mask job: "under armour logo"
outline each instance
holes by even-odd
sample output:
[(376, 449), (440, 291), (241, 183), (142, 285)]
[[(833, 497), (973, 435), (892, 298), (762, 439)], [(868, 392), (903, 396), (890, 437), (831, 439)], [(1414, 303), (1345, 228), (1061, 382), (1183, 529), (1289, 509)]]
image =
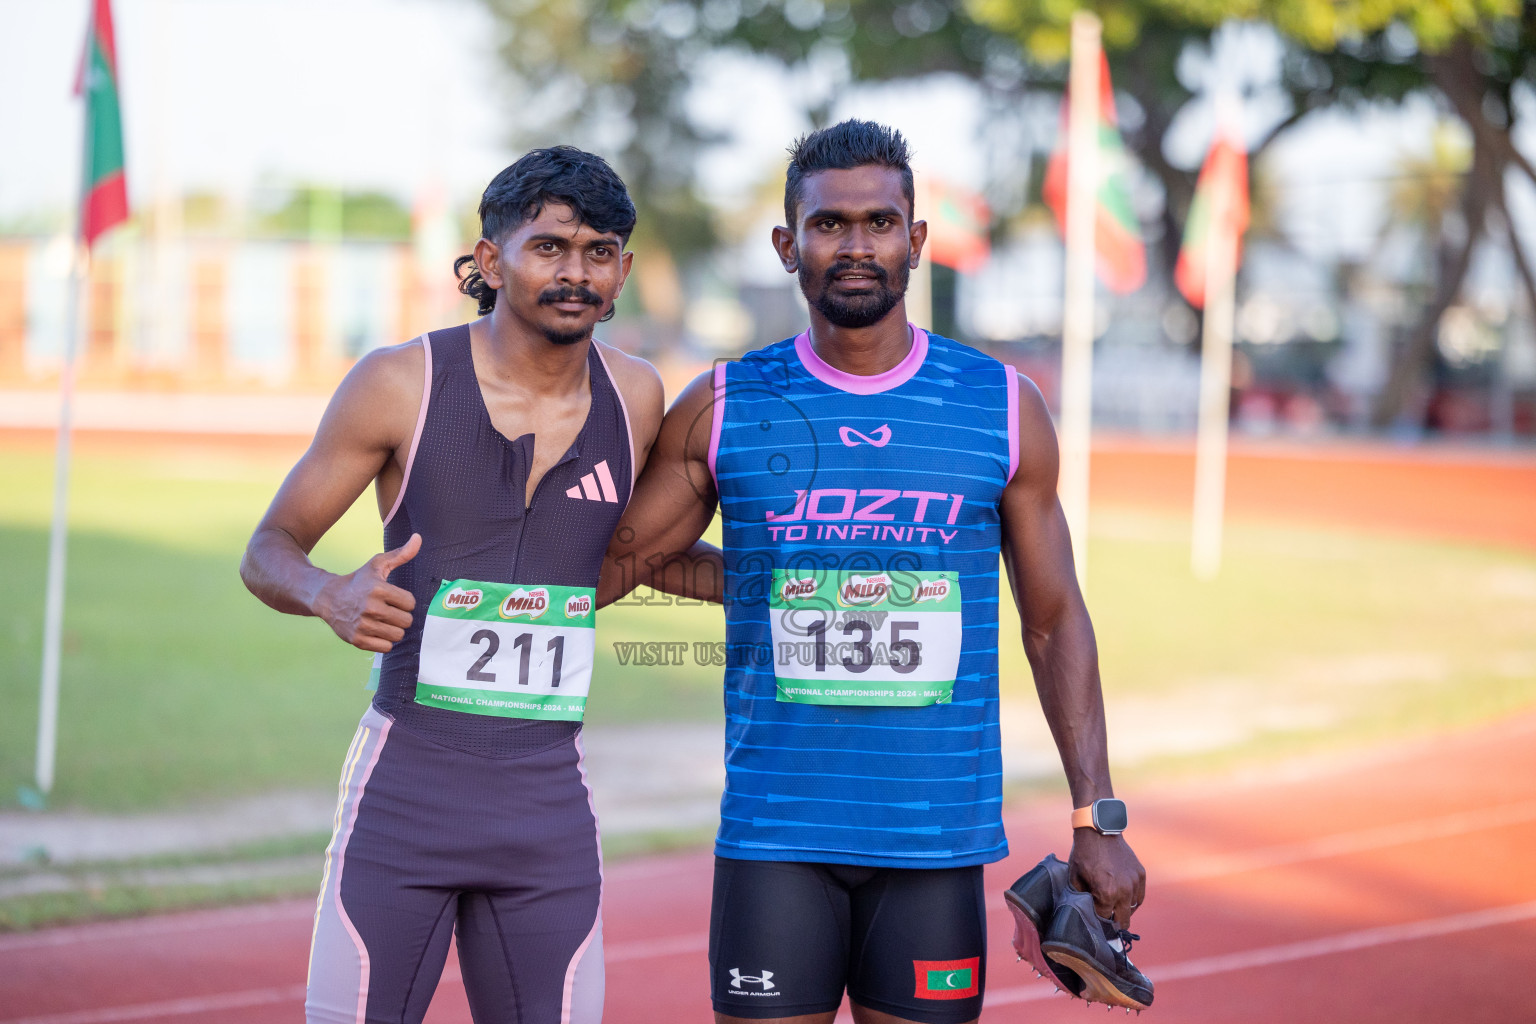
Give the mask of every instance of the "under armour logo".
[(873, 432), (874, 436), (868, 436), (847, 426), (839, 427), (839, 434), (843, 444), (849, 447), (856, 447), (861, 441), (882, 449), (890, 440), (892, 433), (889, 425), (882, 425)]
[(568, 488), (565, 493), (568, 497), (579, 500), (602, 501), (612, 503), (618, 503), (616, 489), (607, 463), (605, 459), (595, 465), (593, 472), (585, 474), (580, 478), (580, 485)]
[(762, 986), (763, 991), (768, 991), (775, 988), (771, 980), (774, 972), (764, 970), (759, 976), (743, 975), (738, 968), (731, 968), (729, 972), (732, 976), (731, 987), (741, 989), (744, 983), (753, 984)]

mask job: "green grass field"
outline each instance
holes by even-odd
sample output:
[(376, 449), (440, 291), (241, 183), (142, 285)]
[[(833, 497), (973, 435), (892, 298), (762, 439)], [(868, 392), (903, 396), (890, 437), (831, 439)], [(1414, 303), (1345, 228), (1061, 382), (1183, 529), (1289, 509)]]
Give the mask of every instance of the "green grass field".
[[(368, 695), (363, 686), (370, 656), (341, 644), (321, 622), (270, 612), (244, 590), (236, 571), (243, 544), (286, 468), (263, 458), (88, 455), (77, 459), (73, 482), (58, 774), (52, 805), (104, 810), (141, 809), (288, 787), (329, 786)], [(1199, 585), (1188, 572), (1187, 526), (1176, 517), (1130, 509), (1096, 510), (1091, 536), (1088, 597), (1098, 634), (1106, 691), (1111, 700), (1142, 695), (1202, 707), (1207, 695), (1232, 694), (1243, 704), (1268, 701), (1314, 716), (1253, 740), (1254, 749), (1397, 733), (1490, 716), (1536, 702), (1536, 554), (1370, 534), (1237, 523), (1229, 528), (1226, 567), (1219, 582)], [(32, 780), (52, 457), (36, 451), (0, 453), (0, 561), (6, 581), (0, 599), (0, 806), (15, 806), (18, 787)], [(618, 607), (603, 614), (589, 719), (602, 724), (671, 718), (706, 719), (719, 715), (719, 668), (618, 666), (611, 644), (619, 640), (718, 640), (722, 623), (718, 608)], [(370, 494), (323, 541), (315, 560), (331, 569), (350, 570), (378, 549), (378, 517)], [(1029, 677), (1011, 608), (1003, 609), (1002, 665), (1004, 697), (1029, 701)], [(1211, 763), (1206, 750), (1189, 762)]]

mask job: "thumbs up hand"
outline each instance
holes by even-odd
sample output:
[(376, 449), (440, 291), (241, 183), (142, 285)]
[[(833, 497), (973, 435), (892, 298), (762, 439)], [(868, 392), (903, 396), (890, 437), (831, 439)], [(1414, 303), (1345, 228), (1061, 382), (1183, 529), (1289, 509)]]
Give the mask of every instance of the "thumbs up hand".
[(395, 549), (374, 556), (351, 574), (331, 578), (322, 588), (315, 603), (315, 612), (345, 641), (363, 650), (378, 653), (389, 652), (411, 624), (415, 601), (413, 593), (388, 583), (388, 577), (394, 569), (415, 557), (421, 546), (421, 535), (413, 533), (406, 543)]

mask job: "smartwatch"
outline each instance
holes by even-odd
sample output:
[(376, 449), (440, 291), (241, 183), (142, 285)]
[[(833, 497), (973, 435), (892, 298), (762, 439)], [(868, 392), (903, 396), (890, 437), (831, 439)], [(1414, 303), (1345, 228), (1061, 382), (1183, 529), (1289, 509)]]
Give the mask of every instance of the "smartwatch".
[(1128, 821), (1126, 805), (1122, 800), (1115, 798), (1104, 798), (1096, 800), (1089, 806), (1074, 809), (1071, 820), (1073, 829), (1089, 827), (1103, 835), (1118, 835), (1126, 829)]

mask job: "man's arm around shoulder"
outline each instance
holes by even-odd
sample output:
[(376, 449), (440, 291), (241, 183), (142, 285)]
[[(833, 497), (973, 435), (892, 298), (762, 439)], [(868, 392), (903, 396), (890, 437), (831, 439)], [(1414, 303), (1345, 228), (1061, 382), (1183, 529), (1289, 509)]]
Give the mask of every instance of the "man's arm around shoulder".
[(686, 386), (662, 421), (654, 447), (606, 555), (598, 597), (599, 607), (621, 598), (637, 586), (646, 585), (681, 596), (716, 602), (723, 601), (723, 562), (719, 550), (698, 540), (713, 518), (717, 496), (708, 461), (714, 403), (713, 374), (706, 371)]

